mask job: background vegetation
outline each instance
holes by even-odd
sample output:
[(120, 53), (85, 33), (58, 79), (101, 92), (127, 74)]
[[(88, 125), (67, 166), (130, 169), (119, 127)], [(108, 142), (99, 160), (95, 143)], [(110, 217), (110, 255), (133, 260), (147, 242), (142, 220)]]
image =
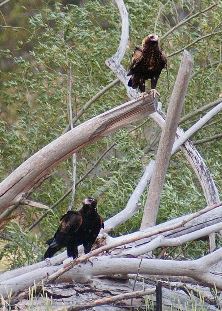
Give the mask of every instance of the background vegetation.
[[(1, 181), (27, 158), (61, 134), (68, 123), (67, 110), (67, 92), (68, 70), (71, 65), (73, 77), (72, 97), (74, 113), (78, 111), (92, 97), (115, 78), (111, 72), (105, 65), (105, 60), (115, 52), (119, 42), (120, 26), (118, 11), (111, 0), (102, 1), (11, 1), (0, 8), (1, 14), (0, 42), (1, 46), (0, 109), (1, 116), (0, 127), (0, 175)], [(113, 142), (117, 143), (100, 164), (77, 188), (74, 208), (79, 208), (83, 198), (89, 195), (99, 197), (99, 210), (105, 219), (115, 214), (125, 206), (145, 166), (155, 155), (160, 131), (150, 119), (138, 129), (129, 133), (133, 125), (82, 150), (77, 155), (77, 179), (84, 175), (106, 148), (110, 146)], [(182, 1), (126, 0), (130, 21), (131, 30), (129, 48), (124, 60), (125, 68), (129, 66), (131, 52), (136, 44), (140, 44), (144, 36), (155, 31), (161, 37), (183, 19), (209, 6), (213, 2), (205, 0)], [(28, 227), (41, 215), (41, 211), (27, 207), (20, 207), (19, 215), (4, 231), (10, 242), (1, 254), (10, 259), (10, 266), (23, 265), (40, 259), (45, 249), (44, 242), (53, 234), (61, 214), (65, 212), (70, 201), (69, 197), (43, 220), (36, 230), (29, 232)], [(194, 69), (183, 113), (184, 115), (218, 98), (222, 91), (221, 79), (222, 69), (222, 49), (221, 32), (193, 44), (189, 49), (194, 58)], [(198, 182), (182, 154), (178, 152), (171, 160), (161, 201), (159, 222), (196, 210), (204, 206), (205, 202)], [(217, 7), (193, 19), (170, 34), (161, 44), (167, 55), (173, 54), (198, 38), (211, 33), (222, 31), (221, 23), (222, 3), (218, 2)], [(32, 199), (50, 206), (60, 198), (71, 185), (71, 161), (64, 161), (42, 185), (31, 194)], [(78, 121), (80, 123), (128, 100), (123, 85), (117, 84), (92, 105)], [(221, 192), (222, 177), (221, 160), (222, 140), (218, 139), (197, 146), (209, 167)], [(180, 62), (180, 53), (167, 58), (169, 62), (168, 75), (164, 71), (157, 86), (165, 112)], [(193, 137), (194, 141), (222, 132), (221, 113)], [(201, 241), (195, 248), (189, 245), (175, 250), (174, 255), (195, 257), (206, 251)], [(118, 228), (114, 235), (136, 230), (140, 225), (142, 212), (138, 212), (131, 220)], [(182, 127), (187, 130), (200, 116), (188, 119)], [(145, 198), (145, 194), (140, 201), (143, 206)]]

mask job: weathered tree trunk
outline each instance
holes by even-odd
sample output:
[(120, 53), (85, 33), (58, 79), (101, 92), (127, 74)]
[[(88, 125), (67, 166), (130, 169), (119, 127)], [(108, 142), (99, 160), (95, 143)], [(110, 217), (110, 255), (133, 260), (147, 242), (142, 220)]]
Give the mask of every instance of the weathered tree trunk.
[(193, 64), (191, 56), (186, 50), (183, 55), (183, 56), (174, 87), (170, 100), (167, 113), (165, 126), (162, 132), (156, 157), (156, 161), (154, 171), (149, 188), (146, 202), (144, 207), (144, 211), (141, 225), (141, 229), (151, 226), (153, 226), (156, 222), (159, 206), (161, 193), (163, 188), (166, 172), (168, 167), (171, 154), (172, 147), (176, 136), (176, 131), (178, 126), (181, 113), (187, 90), (188, 84), (192, 69), (192, 64)]

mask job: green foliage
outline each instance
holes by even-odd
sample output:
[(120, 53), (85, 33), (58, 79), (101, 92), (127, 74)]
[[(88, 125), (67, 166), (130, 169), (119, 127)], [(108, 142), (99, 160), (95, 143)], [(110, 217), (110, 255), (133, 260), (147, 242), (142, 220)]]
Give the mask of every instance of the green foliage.
[[(67, 91), (68, 71), (71, 65), (73, 80), (72, 96), (74, 111), (77, 111), (104, 86), (114, 79), (113, 73), (105, 66), (105, 60), (115, 52), (119, 44), (120, 26), (118, 9), (109, 1), (86, 1), (85, 6), (72, 5), (64, 6), (57, 1), (53, 4), (38, 2), (33, 12), (30, 8), (35, 4), (31, 0), (29, 6), (20, 8), (16, 5), (12, 13), (19, 22), (18, 15), (26, 13), (31, 17), (23, 19), (22, 26), (27, 29), (16, 40), (16, 46), (6, 45), (7, 29), (2, 30), (0, 38), (5, 47), (0, 52), (5, 61), (13, 66), (11, 70), (2, 70), (0, 81), (0, 96), (2, 119), (0, 123), (0, 178), (3, 179), (26, 159), (61, 134), (68, 123), (67, 112)], [(84, 196), (91, 195), (99, 196), (99, 209), (105, 219), (122, 210), (142, 173), (144, 167), (154, 155), (153, 150), (146, 154), (144, 150), (151, 142), (146, 140), (144, 133), (147, 125), (129, 134), (126, 130), (121, 130), (111, 136), (89, 146), (78, 152), (77, 173), (78, 180), (90, 168), (104, 150), (115, 141), (116, 145), (100, 164), (78, 187), (75, 200), (75, 208), (79, 207)], [(123, 61), (125, 68), (129, 66), (130, 55), (135, 45), (141, 43), (141, 39), (147, 34), (156, 31), (161, 37), (181, 20), (195, 13), (200, 9), (199, 5), (189, 1), (167, 1), (139, 1), (127, 0), (126, 4), (129, 13), (131, 30), (129, 48)], [(194, 57), (194, 68), (183, 112), (185, 114), (217, 98), (222, 89), (217, 79), (221, 73), (221, 34), (203, 40), (192, 46), (190, 50)], [(198, 209), (206, 204), (198, 181), (182, 154), (179, 153), (172, 158), (161, 200), (161, 205), (158, 223)], [(28, 209), (26, 213), (27, 223), (21, 227), (14, 224), (7, 229), (13, 237), (14, 242), (10, 244), (10, 251), (15, 253), (11, 265), (20, 265), (40, 258), (44, 247), (39, 241), (45, 241), (53, 232), (58, 224), (59, 216), (67, 210), (68, 198), (38, 226), (38, 237), (26, 232), (27, 228), (41, 212)], [(196, 39), (209, 33), (222, 30), (220, 24), (222, 4), (220, 2), (217, 8), (191, 20), (182, 27), (178, 28), (161, 43), (168, 56), (179, 50)], [(53, 175), (32, 194), (32, 198), (50, 206), (60, 198), (70, 186), (72, 172), (70, 161), (66, 161), (57, 167)], [(82, 122), (120, 104), (127, 100), (124, 87), (117, 84), (91, 106), (78, 122)], [(222, 186), (221, 173), (221, 140), (198, 146), (212, 173), (220, 190)], [(165, 111), (172, 90), (180, 61), (180, 54), (169, 57), (169, 75), (164, 71), (158, 83), (158, 88)], [(214, 118), (215, 124), (206, 126), (194, 136), (195, 140), (221, 132), (220, 114)], [(140, 211), (132, 219), (118, 228), (113, 234), (121, 234), (139, 229), (142, 212)], [(201, 246), (198, 247), (188, 255), (195, 256), (201, 253)], [(202, 9), (210, 5), (211, 1), (205, 0), (200, 2)], [(191, 118), (184, 126), (186, 130), (195, 120)], [(32, 247), (35, 247), (35, 257), (30, 259)], [(145, 193), (140, 202), (142, 206), (147, 198)], [(9, 20), (14, 20), (12, 15)]]
[(4, 258), (7, 259), (10, 264), (11, 268), (14, 268), (18, 266), (31, 264), (42, 259), (43, 247), (42, 243), (39, 240), (38, 236), (27, 232), (22, 229), (16, 222), (12, 222), (7, 228), (7, 232), (9, 236), (13, 239), (1, 250), (0, 255), (0, 259)]

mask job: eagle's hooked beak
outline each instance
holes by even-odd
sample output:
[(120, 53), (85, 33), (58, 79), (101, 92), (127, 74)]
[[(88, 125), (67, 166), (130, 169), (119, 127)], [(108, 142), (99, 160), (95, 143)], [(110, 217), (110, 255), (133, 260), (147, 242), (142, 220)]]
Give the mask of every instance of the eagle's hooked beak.
[(86, 198), (83, 200), (83, 204), (86, 205), (91, 205), (94, 201), (95, 203), (95, 199), (93, 198)]
[(158, 35), (152, 34), (148, 36), (150, 40), (150, 41), (154, 42), (158, 41)]

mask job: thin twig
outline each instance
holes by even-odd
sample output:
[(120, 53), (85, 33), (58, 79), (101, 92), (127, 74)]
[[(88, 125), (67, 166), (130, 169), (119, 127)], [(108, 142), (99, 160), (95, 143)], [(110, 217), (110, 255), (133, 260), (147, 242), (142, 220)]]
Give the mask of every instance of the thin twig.
[(194, 14), (187, 18), (183, 20), (179, 23), (173, 27), (167, 32), (162, 36), (161, 40), (167, 39), (165, 38), (168, 36), (180, 27), (187, 23), (188, 22), (192, 19), (212, 9), (219, 4), (215, 3), (214, 3), (205, 9)]
[(207, 104), (203, 106), (202, 106), (194, 111), (191, 112), (186, 115), (180, 119), (180, 120), (179, 124), (183, 123), (196, 115), (201, 113), (221, 103), (222, 102), (222, 98), (219, 98), (215, 101)]
[[(73, 129), (73, 118), (72, 99), (72, 82), (73, 84), (72, 75), (72, 71), (71, 64), (70, 64), (68, 72), (68, 79), (67, 83), (68, 95), (67, 105), (68, 103), (68, 109), (69, 123), (70, 129)], [(76, 153), (74, 153), (72, 157), (72, 187), (70, 204), (68, 207), (68, 211), (72, 210), (74, 203), (75, 194), (76, 182), (76, 161), (77, 161), (76, 157)]]
[[(133, 288), (133, 293), (135, 290), (135, 288), (138, 277), (140, 270), (140, 269), (142, 262), (143, 258), (141, 258), (141, 259), (138, 266), (138, 270), (134, 281)], [(133, 307), (133, 296), (131, 299), (131, 310), (135, 309)]]
[(17, 31), (22, 30), (29, 31), (29, 30), (23, 27), (18, 27), (20, 26), (15, 27), (17, 26), (4, 25), (0, 25), (0, 28), (9, 29), (13, 29), (11, 30)]
[(197, 145), (209, 142), (211, 142), (216, 139), (222, 138), (222, 134), (220, 133), (221, 134), (217, 134), (213, 136), (204, 138), (205, 139), (201, 139), (193, 142), (194, 145)]
[(154, 26), (154, 32), (152, 33), (156, 34), (156, 30), (159, 18), (163, 8), (167, 5), (166, 4), (168, 4), (169, 0), (167, 2), (167, 3), (163, 5), (164, 4), (160, 4), (160, 5), (157, 15)]
[(9, 2), (11, 0), (6, 0), (0, 3), (0, 7)]
[[(77, 121), (84, 113), (92, 104), (93, 103), (97, 100), (106, 92), (111, 88), (117, 84), (118, 82), (119, 84), (119, 80), (118, 78), (116, 79), (107, 85), (94, 96), (87, 102), (85, 104), (80, 110), (81, 111), (77, 112), (75, 117), (74, 117), (72, 121), (72, 122), (74, 126)], [(68, 132), (66, 131), (70, 130), (70, 126), (67, 126), (63, 132), (63, 133)]]
[(218, 32), (213, 32), (211, 33), (198, 38), (198, 39), (195, 40), (190, 43), (179, 50), (176, 50), (178, 51), (172, 53), (167, 56), (169, 58), (176, 55), (189, 48), (198, 42), (202, 40), (215, 35), (220, 34), (222, 33), (222, 31), (216, 31)]

